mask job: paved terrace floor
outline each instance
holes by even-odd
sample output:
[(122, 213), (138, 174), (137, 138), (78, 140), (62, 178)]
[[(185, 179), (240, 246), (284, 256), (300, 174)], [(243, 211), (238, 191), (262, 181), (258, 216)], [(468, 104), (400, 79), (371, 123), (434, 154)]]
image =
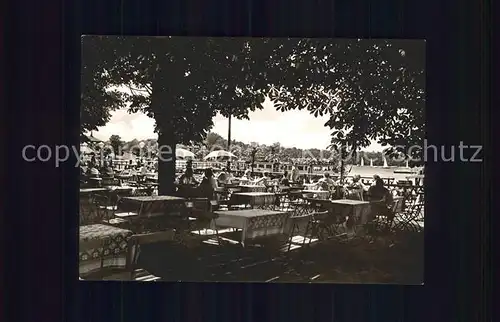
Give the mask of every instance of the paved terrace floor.
[(312, 245), (309, 250), (299, 249), (292, 251), (290, 260), (271, 260), (276, 257), (269, 254), (263, 249), (244, 249), (235, 245), (221, 247), (204, 243), (188, 247), (166, 243), (144, 246), (139, 261), (141, 266), (164, 280), (171, 281), (203, 281), (262, 282), (266, 281), (279, 282), (335, 283), (360, 283), (423, 284), (423, 233), (409, 233), (405, 236), (399, 236), (394, 245), (385, 239), (372, 243), (362, 239), (343, 242), (335, 240)]

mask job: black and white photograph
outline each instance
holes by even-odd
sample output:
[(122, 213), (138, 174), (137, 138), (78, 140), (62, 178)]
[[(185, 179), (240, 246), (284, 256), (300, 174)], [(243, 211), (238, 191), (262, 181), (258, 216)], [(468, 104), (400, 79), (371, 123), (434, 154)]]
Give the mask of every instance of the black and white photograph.
[(395, 39), (249, 38), (204, 37), (148, 37), (87, 35), (81, 37), (81, 110), (79, 159), (75, 166), (80, 169), (79, 212), (79, 279), (83, 280), (147, 281), (374, 284), (424, 285), (424, 216), (425, 164), (428, 148), (425, 135), (425, 40)]

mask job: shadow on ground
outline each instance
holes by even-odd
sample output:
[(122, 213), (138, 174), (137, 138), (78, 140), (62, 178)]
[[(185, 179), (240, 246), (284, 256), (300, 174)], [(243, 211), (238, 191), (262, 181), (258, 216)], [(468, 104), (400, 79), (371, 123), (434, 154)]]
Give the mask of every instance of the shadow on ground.
[(423, 283), (423, 250), (424, 246), (423, 233), (409, 233), (394, 239), (395, 243), (382, 239), (372, 243), (363, 239), (347, 241), (330, 241), (292, 252), (285, 258), (268, 253), (265, 249), (246, 249), (232, 245), (221, 247), (213, 245), (199, 244), (190, 247), (165, 243), (146, 246), (142, 249), (139, 264), (145, 269), (167, 281), (179, 281), (262, 282), (266, 281), (279, 282), (334, 283), (367, 283), (414, 284), (418, 285)]

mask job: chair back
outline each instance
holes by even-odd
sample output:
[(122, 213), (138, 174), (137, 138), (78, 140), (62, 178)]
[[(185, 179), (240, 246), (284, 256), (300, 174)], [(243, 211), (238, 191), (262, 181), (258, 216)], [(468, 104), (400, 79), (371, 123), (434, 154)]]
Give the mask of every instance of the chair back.
[(312, 218), (312, 219), (317, 220), (327, 220), (329, 216), (329, 210), (325, 210), (323, 211), (317, 211), (310, 214)]
[(103, 178), (101, 182), (101, 185), (104, 186), (119, 186), (121, 183), (119, 179), (112, 178), (108, 177), (109, 178)]
[(285, 226), (286, 228), (284, 232), (287, 236), (289, 236), (293, 233), (303, 230), (307, 230), (307, 228), (312, 218), (312, 214), (310, 213), (306, 213), (308, 214), (295, 215), (289, 216), (287, 225)]
[(403, 209), (403, 205), (404, 199), (402, 198), (398, 198), (396, 199), (395, 199), (391, 209), (393, 214), (400, 213)]
[(103, 194), (102, 194), (97, 193), (93, 195), (93, 198), (92, 198), (95, 205), (105, 205), (105, 206), (109, 205), (110, 200), (108, 196)]
[(211, 204), (209, 199), (207, 198), (188, 198), (185, 203), (187, 208), (190, 208), (195, 210), (208, 211), (210, 210), (210, 206)]
[(128, 242), (128, 249), (127, 264), (132, 274), (137, 264), (140, 253), (140, 246), (143, 245), (158, 243), (162, 242), (171, 241), (174, 239), (175, 232), (172, 230), (164, 231), (145, 234), (137, 234), (131, 236)]
[(151, 196), (154, 189), (150, 187), (145, 187), (141, 186), (141, 187), (136, 188), (135, 192), (132, 194), (135, 196)]
[(312, 199), (314, 197), (314, 193), (312, 192), (302, 192), (302, 198), (307, 199)]
[(310, 207), (314, 209), (323, 210), (329, 208), (328, 206), (331, 202), (329, 200), (325, 199), (308, 198), (304, 198), (310, 205)]

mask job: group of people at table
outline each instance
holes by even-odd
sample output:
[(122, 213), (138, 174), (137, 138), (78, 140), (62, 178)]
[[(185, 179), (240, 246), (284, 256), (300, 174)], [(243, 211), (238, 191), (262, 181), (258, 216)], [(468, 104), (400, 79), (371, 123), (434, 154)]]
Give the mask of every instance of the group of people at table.
[[(112, 157), (104, 160), (98, 161), (95, 156), (92, 156), (90, 160), (86, 161), (82, 161), (80, 165), (80, 174), (88, 177), (89, 178), (97, 178), (101, 177), (110, 178), (114, 178), (117, 174), (114, 169)], [(130, 163), (125, 166), (125, 170), (120, 174), (122, 175), (125, 173), (140, 175), (145, 175), (148, 173), (153, 172), (157, 170), (153, 165), (144, 164), (139, 160), (134, 166), (130, 160)]]
[(314, 182), (299, 181), (299, 173), (293, 168), (290, 174), (286, 171), (280, 179), (276, 180), (272, 180), (266, 171), (261, 177), (253, 177), (250, 169), (247, 169), (241, 177), (234, 177), (230, 170), (226, 169), (215, 175), (212, 169), (206, 169), (200, 183), (195, 178), (193, 169), (188, 165), (183, 174), (178, 178), (176, 183), (180, 195), (194, 195), (214, 199), (216, 198), (214, 192), (228, 186), (236, 183), (240, 185), (257, 186), (265, 187), (268, 191), (278, 187), (291, 187), (294, 183), (306, 186), (308, 190), (327, 191), (332, 195), (342, 196), (347, 199), (364, 200), (365, 196), (371, 201), (383, 202), (389, 207), (393, 202), (393, 195), (384, 185), (384, 181), (377, 175), (373, 175), (373, 181), (369, 186), (362, 183), (360, 175), (354, 175), (351, 180), (344, 184), (331, 178), (330, 173), (325, 173), (322, 178)]

